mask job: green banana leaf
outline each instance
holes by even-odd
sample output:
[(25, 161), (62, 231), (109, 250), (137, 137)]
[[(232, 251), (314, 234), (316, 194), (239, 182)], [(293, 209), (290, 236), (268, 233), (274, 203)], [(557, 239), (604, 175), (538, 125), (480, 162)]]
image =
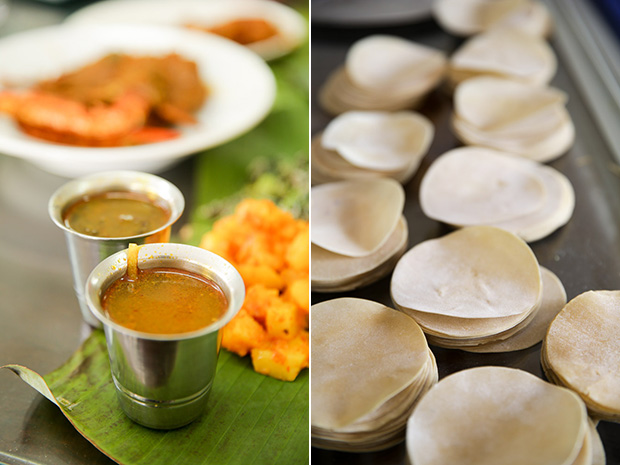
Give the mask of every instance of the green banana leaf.
[[(195, 165), (193, 202), (194, 207), (190, 215), (190, 228), (186, 228), (181, 240), (194, 245), (198, 244), (203, 234), (211, 228), (218, 216), (209, 206), (218, 201), (216, 211), (227, 215), (242, 197), (270, 197), (283, 208), (288, 208), (292, 202), (296, 208), (294, 212), (297, 216), (307, 215), (309, 177), (308, 173), (309, 157), (309, 47), (307, 43), (291, 54), (271, 64), (277, 86), (276, 100), (270, 114), (255, 128), (243, 136), (222, 146), (209, 150), (195, 157)], [(263, 184), (252, 190), (246, 189), (257, 161), (275, 164), (289, 164), (306, 167), (297, 186), (291, 186), (296, 197), (293, 201), (270, 195), (270, 189), (262, 189)]]
[(308, 372), (302, 372), (296, 381), (288, 383), (258, 374), (252, 370), (250, 362), (226, 351), (221, 351), (216, 376), (205, 414), (188, 426), (176, 430), (158, 431), (142, 427), (127, 418), (118, 404), (110, 372), (105, 339), (102, 330), (96, 330), (63, 366), (43, 377), (28, 368), (18, 365), (7, 365), (0, 368), (11, 369), (26, 382), (57, 405), (78, 431), (96, 447), (119, 464), (170, 465), (176, 464), (217, 465), (276, 464), (289, 465), (309, 463), (309, 451)]

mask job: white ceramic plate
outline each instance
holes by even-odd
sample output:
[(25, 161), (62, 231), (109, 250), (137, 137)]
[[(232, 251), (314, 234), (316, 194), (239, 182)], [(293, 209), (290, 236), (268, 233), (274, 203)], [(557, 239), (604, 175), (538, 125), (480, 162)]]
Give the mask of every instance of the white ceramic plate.
[(228, 22), (235, 19), (263, 19), (276, 27), (279, 32), (277, 36), (246, 45), (266, 60), (278, 58), (288, 53), (300, 45), (307, 37), (307, 22), (299, 13), (287, 6), (272, 0), (107, 0), (95, 3), (79, 10), (67, 18), (67, 22), (92, 24), (125, 22), (174, 26), (184, 26), (190, 24), (205, 27), (210, 27)]
[(222, 144), (248, 131), (262, 120), (271, 109), (276, 93), (275, 79), (270, 69), (260, 57), (235, 43), (212, 35), (170, 27), (146, 25), (91, 25), (55, 26), (33, 30), (4, 38), (0, 42), (0, 88), (7, 83), (26, 87), (42, 79), (49, 79), (89, 63), (111, 52), (117, 52), (138, 55), (163, 55), (174, 51), (197, 63), (201, 77), (211, 91), (204, 105), (196, 114), (197, 125), (179, 126), (182, 135), (174, 140), (137, 146), (110, 148), (87, 148), (55, 144), (31, 137), (20, 131), (11, 117), (0, 114), (0, 152), (29, 160), (47, 171), (69, 178), (106, 170), (125, 169), (158, 173), (196, 152)]

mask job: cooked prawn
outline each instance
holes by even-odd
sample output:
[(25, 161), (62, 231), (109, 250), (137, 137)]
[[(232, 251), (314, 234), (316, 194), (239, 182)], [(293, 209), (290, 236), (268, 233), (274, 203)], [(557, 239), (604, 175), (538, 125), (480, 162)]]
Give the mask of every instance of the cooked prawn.
[[(74, 100), (40, 91), (31, 91), (19, 94), (5, 91), (0, 93), (0, 111), (11, 114), (25, 132), (33, 136), (56, 142), (92, 146), (111, 146), (132, 144), (130, 135), (143, 130), (150, 111), (150, 102), (138, 93), (126, 93), (110, 105), (100, 104), (89, 106)], [(156, 141), (169, 139), (177, 135), (176, 131), (166, 130), (152, 133)], [(147, 131), (137, 139), (144, 141), (150, 133)]]

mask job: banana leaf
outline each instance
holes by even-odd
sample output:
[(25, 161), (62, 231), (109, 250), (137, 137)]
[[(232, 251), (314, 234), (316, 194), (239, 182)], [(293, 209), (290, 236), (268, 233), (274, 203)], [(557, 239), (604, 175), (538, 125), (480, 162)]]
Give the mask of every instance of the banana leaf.
[[(211, 228), (214, 221), (221, 215), (228, 214), (243, 197), (262, 197), (271, 198), (283, 208), (290, 209), (299, 218), (307, 215), (309, 196), (309, 83), (309, 44), (306, 44), (290, 54), (271, 64), (277, 86), (276, 100), (270, 114), (253, 130), (229, 143), (197, 155), (194, 160), (194, 176), (193, 209), (190, 215), (190, 228), (186, 228), (181, 240), (197, 246), (203, 234)], [(273, 189), (263, 189), (266, 184), (272, 187), (274, 183), (253, 184), (254, 189), (247, 189), (257, 161), (272, 166), (283, 166), (304, 167), (306, 171), (300, 171), (302, 178), (294, 185), (288, 183), (294, 199), (272, 196)], [(285, 171), (280, 168), (272, 171)]]
[(205, 413), (193, 423), (177, 430), (157, 431), (142, 427), (127, 418), (118, 404), (110, 372), (105, 339), (102, 330), (96, 330), (64, 365), (44, 377), (21, 365), (8, 365), (0, 367), (14, 371), (27, 383), (57, 405), (74, 427), (97, 448), (116, 462), (127, 465), (190, 464), (194, 465), (275, 464), (289, 465), (309, 463), (309, 451), (308, 372), (302, 372), (296, 381), (287, 383), (255, 373), (249, 361), (225, 351), (221, 351), (215, 380)]

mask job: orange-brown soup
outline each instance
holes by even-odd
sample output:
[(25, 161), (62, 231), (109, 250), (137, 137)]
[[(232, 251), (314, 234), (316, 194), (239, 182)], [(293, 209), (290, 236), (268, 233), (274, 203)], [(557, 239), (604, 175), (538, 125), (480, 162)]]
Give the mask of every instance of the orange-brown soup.
[(137, 279), (131, 279), (126, 275), (115, 281), (105, 290), (101, 303), (105, 314), (113, 321), (127, 328), (142, 332), (158, 334), (175, 334), (189, 332), (201, 329), (219, 320), (226, 311), (228, 304), (226, 296), (215, 282), (200, 275), (184, 270), (172, 268), (153, 268), (138, 271)]
[(162, 203), (154, 201), (148, 196), (141, 193), (125, 191), (110, 191), (107, 192), (84, 196), (69, 206), (63, 213), (63, 220), (66, 227), (83, 234), (98, 237), (127, 237), (140, 235), (154, 231), (165, 225), (170, 217), (170, 212)]

